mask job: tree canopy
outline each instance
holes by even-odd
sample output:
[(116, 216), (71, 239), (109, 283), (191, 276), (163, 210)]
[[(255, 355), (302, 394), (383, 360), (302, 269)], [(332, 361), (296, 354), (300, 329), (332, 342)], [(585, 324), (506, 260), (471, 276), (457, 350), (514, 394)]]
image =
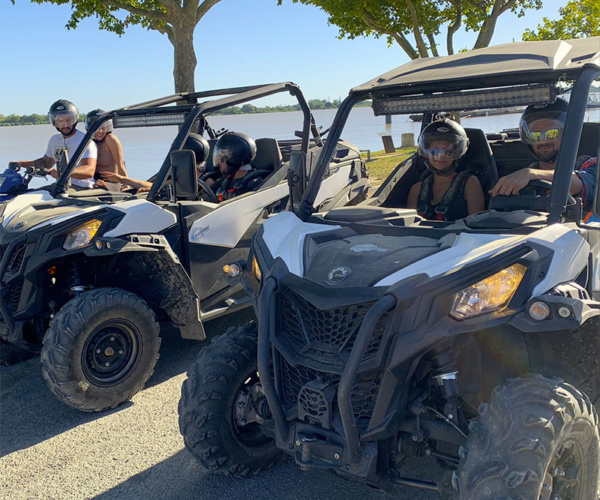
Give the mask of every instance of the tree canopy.
[[(527, 9), (541, 9), (543, 0), (344, 0), (292, 0), (292, 2), (317, 6), (329, 15), (328, 21), (339, 28), (339, 38), (353, 39), (360, 36), (386, 36), (389, 44), (397, 43), (411, 59), (440, 55), (438, 38), (445, 32), (445, 46), (448, 55), (455, 53), (453, 42), (454, 35), (461, 27), (468, 31), (478, 32), (478, 37), (472, 49), (486, 47), (490, 44), (499, 16), (507, 12), (522, 17)], [(285, 0), (277, 0), (280, 6)]]
[(68, 29), (75, 29), (81, 20), (91, 17), (97, 17), (100, 28), (122, 36), (130, 25), (139, 25), (149, 30), (154, 30), (167, 36), (174, 48), (174, 73), (175, 93), (194, 91), (194, 73), (197, 62), (194, 49), (193, 40), (195, 27), (209, 10), (221, 0), (32, 0), (35, 4), (50, 3), (57, 5), (70, 4), (72, 9), (71, 16), (66, 25)]
[(526, 29), (522, 39), (526, 41), (540, 40), (563, 39), (582, 38), (594, 36), (600, 36), (600, 2), (597, 0), (570, 0), (565, 7), (560, 7), (558, 12), (561, 19), (554, 21), (543, 17), (543, 24), (538, 25), (537, 30)]

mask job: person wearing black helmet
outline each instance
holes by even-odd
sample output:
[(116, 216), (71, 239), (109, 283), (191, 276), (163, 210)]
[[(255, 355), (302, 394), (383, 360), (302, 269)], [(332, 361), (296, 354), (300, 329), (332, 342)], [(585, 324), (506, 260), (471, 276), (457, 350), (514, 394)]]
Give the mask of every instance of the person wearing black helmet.
[[(85, 135), (76, 128), (79, 118), (79, 112), (76, 106), (70, 101), (62, 99), (52, 104), (49, 111), (49, 118), (51, 123), (59, 132), (50, 138), (45, 155), (37, 160), (9, 162), (9, 168), (17, 169), (23, 167), (34, 167), (39, 170), (48, 170), (48, 174), (57, 180), (58, 174), (54, 167), (58, 162), (63, 151), (67, 151), (71, 156), (83, 139)], [(85, 189), (94, 187), (94, 175), (96, 166), (97, 152), (96, 145), (90, 142), (76, 168), (71, 175), (72, 188), (77, 189)]]
[(484, 194), (478, 178), (467, 171), (456, 172), (459, 162), (466, 152), (469, 144), (469, 140), (463, 127), (455, 121), (447, 119), (442, 119), (429, 124), (423, 129), (418, 142), (418, 154), (423, 158), (429, 173), (422, 181), (415, 184), (410, 189), (407, 201), (407, 207), (416, 209), (421, 216), (427, 219), (446, 221), (453, 221), (483, 210), (484, 206)]
[(219, 137), (213, 152), (213, 165), (219, 169), (221, 176), (211, 187), (220, 201), (229, 199), (252, 190), (256, 183), (262, 180), (257, 177), (250, 175), (253, 169), (251, 163), (256, 154), (256, 145), (253, 139), (242, 133), (228, 132)]
[[(196, 168), (198, 179), (203, 174), (205, 167), (206, 160), (209, 154), (210, 148), (208, 141), (198, 134), (190, 133), (187, 138), (182, 149), (193, 150), (196, 162)], [(149, 190), (153, 182), (134, 179), (115, 172), (103, 172), (101, 175), (103, 181), (110, 182), (120, 183), (126, 186), (143, 191)]]
[[(520, 190), (534, 180), (541, 180), (552, 181), (561, 142), (568, 106), (567, 102), (561, 98), (557, 98), (554, 103), (527, 106), (520, 119), (519, 130), (520, 137), (537, 159), (527, 167), (500, 178), (490, 192), (491, 196), (506, 195), (518, 195)], [(588, 156), (579, 156), (576, 161), (570, 187), (570, 195), (582, 197), (585, 218), (589, 218), (591, 214), (596, 181), (597, 158)]]
[[(113, 127), (112, 120), (107, 120), (102, 123), (93, 136), (93, 140), (97, 147), (97, 162), (95, 175), (96, 183), (96, 187), (105, 187), (112, 190), (120, 190), (121, 186), (118, 182), (107, 184), (102, 179), (102, 174), (107, 173), (116, 173), (127, 178), (127, 173), (123, 156), (123, 149), (120, 141), (113, 133)], [(86, 115), (85, 122), (86, 132), (90, 127), (105, 111), (101, 109), (96, 109), (91, 111)]]

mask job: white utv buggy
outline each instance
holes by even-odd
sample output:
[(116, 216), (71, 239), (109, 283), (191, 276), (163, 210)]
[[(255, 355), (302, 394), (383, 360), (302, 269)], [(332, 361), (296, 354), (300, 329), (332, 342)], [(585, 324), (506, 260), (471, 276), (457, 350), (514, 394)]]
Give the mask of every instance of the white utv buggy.
[[(41, 352), (42, 372), (52, 392), (67, 405), (87, 412), (114, 407), (139, 392), (153, 372), (160, 345), (158, 320), (170, 321), (186, 339), (205, 339), (203, 323), (251, 304), (241, 285), (223, 279), (223, 263), (247, 258), (251, 238), (267, 215), (286, 209), (289, 197), (286, 180), (291, 152), (316, 159), (325, 144), (300, 89), (292, 82), (176, 95), (105, 113), (92, 123), (83, 142), (67, 164), (64, 158), (59, 167), (60, 177), (50, 190), (31, 190), (0, 206), (0, 335), (5, 349), (9, 344)], [(282, 92), (296, 96), (301, 112), (297, 131), (273, 130), (279, 135), (256, 139), (257, 153), (252, 162), (255, 187), (249, 192), (219, 203), (206, 183), (198, 181), (194, 152), (181, 149), (191, 132), (204, 134), (212, 148), (224, 130), (216, 131), (209, 124), (215, 111)], [(97, 129), (109, 119), (115, 128), (178, 125), (170, 150), (147, 193), (99, 190), (67, 191), (68, 177)], [(327, 209), (365, 200), (368, 183), (365, 167), (357, 147), (338, 140), (336, 158), (324, 179), (318, 204)], [(209, 154), (206, 169), (215, 170)]]
[[(600, 394), (600, 224), (581, 224), (581, 201), (568, 196), (577, 152), (598, 155), (599, 124), (584, 123), (589, 86), (600, 75), (599, 38), (592, 39), (507, 44), (441, 58), (415, 60), (350, 91), (333, 122), (330, 139), (306, 188), (290, 182), (294, 210), (269, 217), (255, 236), (242, 281), (254, 298), (258, 322), (235, 328), (201, 351), (183, 386), (178, 422), (187, 448), (206, 468), (225, 475), (245, 476), (270, 467), (286, 453), (304, 469), (330, 469), (341, 475), (391, 492), (399, 485), (438, 491), (445, 498), (477, 500), (595, 500), (598, 490), (600, 446), (597, 408)], [(573, 85), (554, 180), (540, 193), (489, 199), (486, 210), (455, 222), (427, 221), (405, 207), (407, 193), (423, 168), (416, 156), (399, 166), (370, 199), (356, 207), (320, 211), (314, 203), (323, 174), (334, 157), (334, 145), (353, 105), (370, 98), (375, 114), (424, 113), (426, 122), (435, 113), (552, 102), (566, 85)], [(470, 129), (470, 167), (487, 193), (501, 173), (528, 165), (533, 160), (524, 144), (506, 132), (486, 138), (482, 131)], [(422, 457), (435, 457), (441, 473), (430, 481), (403, 476), (403, 466)], [(600, 212), (598, 188), (594, 212)]]

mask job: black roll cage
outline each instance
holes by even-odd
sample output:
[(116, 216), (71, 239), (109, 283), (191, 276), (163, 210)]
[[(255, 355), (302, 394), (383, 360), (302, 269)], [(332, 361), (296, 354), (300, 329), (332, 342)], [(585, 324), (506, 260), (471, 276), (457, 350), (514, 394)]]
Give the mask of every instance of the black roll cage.
[[(308, 150), (311, 134), (316, 144), (321, 146), (323, 142), (307, 102), (298, 85), (291, 82), (277, 83), (176, 94), (144, 102), (110, 111), (101, 115), (91, 124), (84, 137), (51, 191), (53, 197), (65, 192), (67, 181), (78, 163), (97, 130), (105, 121), (121, 117), (150, 116), (181, 114), (187, 115), (177, 135), (171, 145), (169, 152), (181, 149), (196, 120), (213, 112), (232, 106), (283, 92), (287, 92), (296, 98), (303, 114), (303, 127), (300, 148), (305, 154)], [(167, 155), (154, 180), (146, 199), (150, 201), (154, 200), (162, 186), (170, 170), (170, 161)], [(203, 102), (198, 100), (220, 96), (225, 96), (220, 98)], [(173, 104), (177, 106), (168, 106)]]
[[(555, 83), (566, 80), (574, 80), (564, 131), (550, 194), (550, 211), (547, 224), (559, 223), (567, 204), (569, 190), (586, 109), (588, 94), (593, 81), (600, 76), (600, 69), (595, 64), (586, 64), (574, 71), (546, 71), (533, 74), (508, 74), (494, 76), (494, 87), (510, 86), (532, 84)], [(440, 90), (435, 88), (435, 81), (422, 84), (411, 85), (387, 86), (365, 90), (351, 91), (338, 110), (329, 131), (328, 139), (315, 167), (297, 211), (297, 216), (304, 221), (314, 212), (314, 202), (328, 165), (332, 161), (336, 146), (351, 110), (358, 103), (369, 99), (374, 100), (420, 94), (432, 94)], [(479, 77), (473, 79), (459, 78), (444, 82), (443, 92), (489, 88), (489, 78)], [(426, 111), (422, 127), (426, 125), (427, 115), (432, 116)]]

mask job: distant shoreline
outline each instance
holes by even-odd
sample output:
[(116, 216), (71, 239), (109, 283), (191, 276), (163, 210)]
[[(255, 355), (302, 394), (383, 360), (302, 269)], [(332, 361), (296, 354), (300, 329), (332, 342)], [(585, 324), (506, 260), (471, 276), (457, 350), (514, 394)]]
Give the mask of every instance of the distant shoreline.
[[(226, 115), (253, 114), (274, 113), (300, 111), (300, 107), (298, 104), (294, 105), (286, 105), (257, 107), (251, 104), (244, 104), (244, 105), (231, 107), (212, 113), (212, 115)], [(48, 115), (30, 114), (32, 115), (16, 115), (12, 114), (7, 116), (0, 114), (0, 127), (7, 126), (44, 125), (49, 125)], [(308, 101), (309, 108), (313, 111), (325, 109), (336, 109), (340, 107), (341, 102), (338, 98), (332, 101), (324, 100), (314, 99)], [(80, 114), (80, 120), (84, 122), (85, 114)], [(363, 106), (369, 106), (370, 102), (366, 100)]]

